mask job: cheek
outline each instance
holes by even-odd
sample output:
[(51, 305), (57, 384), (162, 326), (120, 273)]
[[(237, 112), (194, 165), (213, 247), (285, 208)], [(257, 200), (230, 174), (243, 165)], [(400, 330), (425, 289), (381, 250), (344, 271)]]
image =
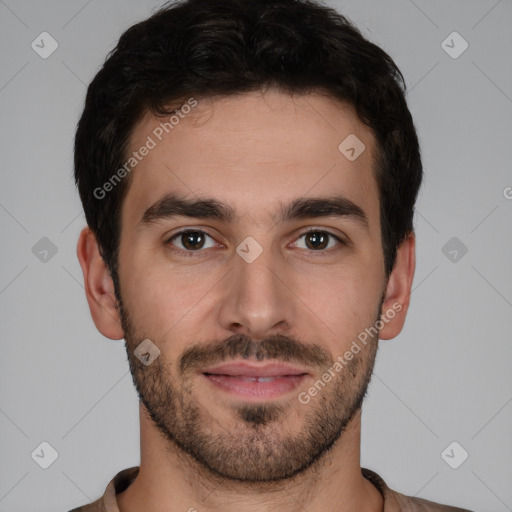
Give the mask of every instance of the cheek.
[(147, 336), (151, 332), (155, 337), (164, 335), (186, 316), (194, 316), (194, 310), (200, 310), (202, 301), (207, 301), (207, 295), (214, 293), (213, 284), (220, 279), (213, 275), (202, 272), (172, 268), (168, 262), (152, 264), (145, 258), (146, 264), (127, 264), (121, 277), (123, 300), (136, 326), (145, 327)]
[(358, 272), (356, 268), (352, 266), (348, 268), (338, 268), (329, 274), (317, 275), (301, 285), (297, 288), (297, 295), (301, 300), (297, 302), (297, 307), (303, 310), (306, 317), (312, 321), (317, 335), (324, 338), (329, 345), (331, 353), (337, 355), (343, 351), (359, 333), (374, 323), (380, 299), (380, 291), (382, 284), (378, 278), (378, 274), (372, 275), (365, 271)]

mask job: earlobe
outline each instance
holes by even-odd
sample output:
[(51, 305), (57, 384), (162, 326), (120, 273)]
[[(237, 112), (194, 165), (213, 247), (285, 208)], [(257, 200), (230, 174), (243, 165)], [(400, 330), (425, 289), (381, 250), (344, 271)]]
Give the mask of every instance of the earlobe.
[(410, 301), (411, 290), (415, 269), (415, 235), (412, 231), (398, 248), (395, 264), (389, 277), (385, 293), (384, 301), (382, 306), (381, 319), (383, 326), (380, 330), (379, 339), (391, 339), (397, 336), (403, 328)]
[(115, 296), (113, 282), (106, 264), (99, 251), (98, 245), (95, 236), (88, 226), (81, 231), (77, 246), (77, 254), (83, 273), (86, 296), (89, 306), (92, 318), (98, 330), (105, 336), (110, 339), (122, 339), (124, 335), (117, 307), (117, 300)]

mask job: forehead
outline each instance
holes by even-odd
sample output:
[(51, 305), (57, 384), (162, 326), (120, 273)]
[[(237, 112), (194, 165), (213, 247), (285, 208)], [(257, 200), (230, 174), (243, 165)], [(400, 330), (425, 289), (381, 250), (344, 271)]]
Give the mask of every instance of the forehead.
[(135, 152), (139, 160), (132, 173), (130, 186), (123, 204), (123, 223), (137, 223), (147, 208), (167, 194), (176, 192), (189, 198), (213, 197), (233, 207), (238, 218), (249, 217), (256, 223), (270, 222), (279, 210), (277, 205), (290, 202), (298, 197), (312, 197), (336, 194), (345, 196), (361, 206), (369, 218), (378, 216), (378, 195), (373, 171), (375, 150), (373, 132), (360, 121), (351, 106), (327, 96), (315, 93), (294, 96), (271, 90), (264, 93), (247, 93), (219, 98), (198, 99), (194, 107), (181, 110), (181, 115), (157, 117), (147, 112), (132, 131), (127, 158)]

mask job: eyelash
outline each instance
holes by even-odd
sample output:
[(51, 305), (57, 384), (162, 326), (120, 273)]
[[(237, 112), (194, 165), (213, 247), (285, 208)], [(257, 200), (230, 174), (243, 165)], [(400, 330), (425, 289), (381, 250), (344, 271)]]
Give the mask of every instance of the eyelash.
[[(349, 245), (339, 237), (328, 231), (313, 228), (315, 229), (310, 229), (300, 234), (297, 240), (311, 233), (319, 233), (327, 235), (335, 239), (340, 245), (344, 246)], [(172, 235), (166, 242), (166, 244), (171, 245), (173, 240), (187, 233), (200, 233), (213, 239), (213, 237), (204, 231), (197, 229), (186, 229)], [(204, 257), (205, 249), (200, 249), (193, 251), (173, 248), (172, 251), (182, 253), (184, 257), (199, 258)], [(312, 250), (309, 252), (316, 252), (321, 254), (324, 253), (329, 253), (333, 249), (325, 249), (316, 251)]]

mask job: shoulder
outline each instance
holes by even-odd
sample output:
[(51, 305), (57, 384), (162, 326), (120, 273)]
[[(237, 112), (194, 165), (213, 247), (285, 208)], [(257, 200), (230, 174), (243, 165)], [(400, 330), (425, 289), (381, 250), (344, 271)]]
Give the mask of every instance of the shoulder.
[(374, 484), (384, 497), (384, 512), (473, 512), (471, 510), (441, 504), (420, 498), (408, 496), (402, 494), (389, 488), (385, 482), (378, 474), (371, 470), (364, 468), (360, 468), (364, 477)]
[(103, 500), (103, 498), (101, 498), (89, 504), (70, 510), (69, 512), (105, 512), (105, 509), (102, 504)]
[(108, 484), (102, 497), (93, 502), (71, 510), (68, 512), (119, 512), (117, 504), (116, 495), (126, 489), (131, 484), (138, 474), (139, 470), (139, 466), (134, 466), (123, 470), (116, 474), (112, 480)]
[(472, 512), (470, 510), (438, 503), (420, 498), (407, 496), (404, 495), (391, 490), (390, 492), (394, 494), (396, 500), (399, 504), (399, 508), (397, 508), (396, 512)]

